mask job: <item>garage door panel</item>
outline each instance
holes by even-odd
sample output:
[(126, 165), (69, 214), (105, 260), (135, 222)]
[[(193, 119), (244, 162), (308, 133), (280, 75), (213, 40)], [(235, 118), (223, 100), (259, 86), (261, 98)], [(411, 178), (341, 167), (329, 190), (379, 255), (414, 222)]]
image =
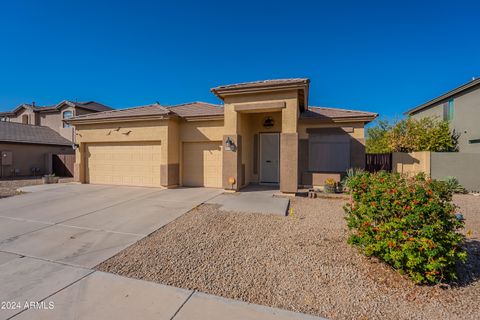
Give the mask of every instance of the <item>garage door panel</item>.
[(182, 184), (185, 186), (200, 186), (222, 188), (222, 155), (221, 142), (189, 142), (183, 144), (183, 155)]
[(160, 169), (161, 149), (159, 142), (140, 142), (136, 143), (127, 143), (95, 144), (87, 145), (87, 154), (86, 168), (87, 180), (91, 183), (142, 186), (161, 186), (160, 181)]

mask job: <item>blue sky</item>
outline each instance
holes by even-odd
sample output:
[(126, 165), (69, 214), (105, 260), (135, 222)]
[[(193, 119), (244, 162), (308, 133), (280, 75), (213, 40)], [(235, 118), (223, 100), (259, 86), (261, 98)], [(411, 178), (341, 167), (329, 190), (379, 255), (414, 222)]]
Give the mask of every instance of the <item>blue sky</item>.
[(311, 79), (310, 104), (373, 111), (391, 117), (470, 80), (473, 76), (480, 77), (479, 4), (473, 1), (248, 1), (4, 1), (0, 10), (0, 110), (8, 110), (21, 103), (34, 101), (39, 105), (53, 104), (65, 99), (79, 100), (96, 100), (116, 108), (123, 108), (157, 101), (166, 105), (198, 100), (210, 102), (219, 102), (209, 89), (217, 85), (264, 79), (292, 77), (307, 77)]

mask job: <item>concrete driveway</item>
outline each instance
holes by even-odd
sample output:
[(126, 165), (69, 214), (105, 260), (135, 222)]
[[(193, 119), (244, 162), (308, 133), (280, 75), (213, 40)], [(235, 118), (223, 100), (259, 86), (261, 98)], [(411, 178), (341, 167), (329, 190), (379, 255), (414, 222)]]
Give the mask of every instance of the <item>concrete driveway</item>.
[[(167, 190), (148, 188), (70, 184), (60, 184), (53, 186), (37, 186), (24, 188), (28, 193), (0, 200), (0, 281), (2, 288), (0, 292), (0, 302), (11, 301), (31, 302), (40, 301), (92, 273), (92, 268), (132, 244), (202, 203), (221, 193), (221, 190), (204, 188), (184, 188)], [(19, 312), (18, 308), (0, 309), (0, 318), (7, 318)]]
[(192, 188), (164, 190), (148, 188), (102, 186), (96, 185), (62, 184), (30, 187), (23, 189), (31, 193), (0, 200), (0, 319), (170, 319), (201, 319), (210, 320), (231, 318), (238, 319), (320, 319), (315, 317), (222, 298), (197, 292), (96, 271), (93, 267), (195, 207), (221, 194), (223, 190), (202, 188)]

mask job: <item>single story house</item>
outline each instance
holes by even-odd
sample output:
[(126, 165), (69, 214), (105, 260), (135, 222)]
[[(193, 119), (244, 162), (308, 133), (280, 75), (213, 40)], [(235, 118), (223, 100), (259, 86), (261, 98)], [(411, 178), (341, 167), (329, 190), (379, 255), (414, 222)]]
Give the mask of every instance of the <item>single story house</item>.
[(164, 106), (157, 104), (77, 116), (65, 121), (76, 127), (76, 150), (75, 179), (83, 183), (111, 184), (159, 187), (200, 186), (238, 190), (250, 184), (279, 185), (281, 192), (294, 193), (302, 185), (322, 185), (327, 177), (338, 178), (350, 167), (364, 167), (364, 125), (377, 117), (376, 113), (341, 109), (308, 106), (309, 79), (295, 78), (252, 82), (221, 86), (210, 90), (223, 102), (223, 106), (199, 102), (170, 106)]
[(74, 154), (71, 141), (61, 136), (59, 133), (48, 127), (42, 126), (0, 121), (0, 178), (4, 178), (16, 176), (26, 176), (46, 174), (52, 172), (52, 154)]

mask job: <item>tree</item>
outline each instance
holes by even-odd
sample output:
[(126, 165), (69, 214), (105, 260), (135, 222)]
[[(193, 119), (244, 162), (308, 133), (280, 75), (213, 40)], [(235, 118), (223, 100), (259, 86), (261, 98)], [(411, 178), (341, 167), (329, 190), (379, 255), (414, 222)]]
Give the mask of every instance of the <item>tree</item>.
[(367, 153), (386, 153), (391, 152), (386, 137), (387, 132), (392, 128), (388, 120), (383, 120), (379, 120), (376, 125), (367, 129), (367, 133), (366, 148)]
[(367, 130), (367, 152), (373, 153), (396, 152), (430, 151), (435, 152), (447, 152), (458, 151), (457, 147), (458, 141), (458, 134), (450, 130), (448, 121), (443, 121), (430, 117), (426, 117), (418, 120), (411, 118), (407, 118), (390, 124), (385, 120), (379, 122), (376, 127), (372, 127)]

